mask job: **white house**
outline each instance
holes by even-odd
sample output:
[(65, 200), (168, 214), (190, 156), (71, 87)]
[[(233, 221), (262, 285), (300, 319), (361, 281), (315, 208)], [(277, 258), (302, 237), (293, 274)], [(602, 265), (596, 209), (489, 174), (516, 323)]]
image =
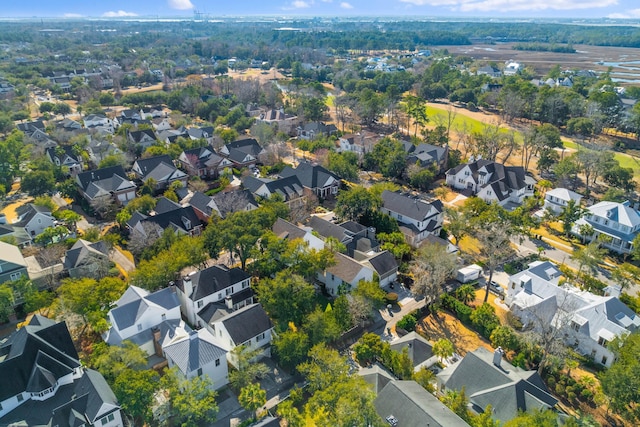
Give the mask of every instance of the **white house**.
[(219, 389), (228, 384), (228, 375), (227, 352), (216, 344), (213, 335), (206, 329), (195, 331), (184, 324), (184, 328), (177, 328), (173, 334), (167, 334), (162, 343), (162, 350), (169, 367), (177, 366), (182, 376), (188, 379), (196, 377), (207, 376), (213, 383), (213, 389)]
[(315, 235), (310, 231), (299, 227), (283, 219), (278, 218), (272, 227), (272, 231), (280, 238), (292, 240), (297, 239), (301, 239), (307, 244), (310, 249), (320, 250), (324, 248), (324, 241), (319, 237)]
[(112, 134), (115, 133), (116, 123), (112, 120), (103, 115), (90, 114), (83, 118), (84, 124), (87, 129), (94, 129)]
[(270, 346), (272, 339), (273, 326), (269, 318), (261, 305), (262, 304), (251, 304), (217, 319), (210, 319), (206, 324), (206, 329), (212, 334), (214, 343), (227, 351), (227, 358), (230, 363), (237, 367), (237, 362), (234, 358), (232, 351), (237, 347), (242, 346), (250, 350), (261, 350), (262, 355), (270, 355)]
[(22, 227), (31, 238), (33, 239), (42, 233), (46, 228), (55, 226), (55, 220), (51, 212), (48, 208), (30, 203), (19, 207), (16, 210), (16, 214), (18, 215), (17, 222), (14, 223), (14, 226)]
[(519, 74), (522, 70), (524, 68), (523, 65), (517, 62), (513, 61), (505, 61), (505, 66), (503, 70), (503, 74), (506, 76), (512, 76), (516, 74)]
[(158, 336), (154, 334), (155, 330), (170, 329), (169, 323), (174, 326), (181, 321), (180, 303), (175, 293), (169, 287), (152, 293), (135, 286), (130, 286), (115, 304), (113, 308), (107, 313), (110, 327), (103, 335), (104, 341), (111, 345), (121, 345), (124, 340), (132, 341), (150, 355), (157, 352), (156, 344), (159, 340)]
[(635, 331), (640, 325), (640, 317), (614, 296), (599, 296), (568, 285), (559, 285), (561, 273), (553, 263), (538, 261), (530, 264), (528, 269), (510, 277), (505, 302), (513, 313), (520, 317), (525, 327), (529, 325), (534, 328), (541, 324), (550, 324), (561, 330), (567, 344), (575, 347), (578, 352), (590, 357), (597, 363), (609, 367), (615, 358), (607, 346), (614, 338)]
[(482, 159), (476, 160), (472, 158), (467, 164), (462, 164), (446, 172), (446, 184), (458, 190), (466, 190), (489, 203), (495, 202), (504, 207), (508, 203), (521, 204), (525, 198), (533, 196), (536, 181), (525, 174), (524, 168), (515, 166), (505, 166), (499, 163)]
[[(582, 218), (575, 222), (572, 229), (572, 233), (589, 241), (595, 239), (602, 234), (610, 237), (611, 241), (603, 241), (602, 244), (609, 249), (616, 252), (624, 254), (629, 253), (633, 246), (633, 241), (640, 230), (640, 212), (631, 207), (628, 201), (622, 203), (607, 201), (603, 201), (590, 206)], [(585, 225), (589, 225), (593, 230), (593, 234), (582, 236), (581, 231), (583, 231)]]
[(352, 258), (340, 253), (336, 253), (335, 256), (336, 263), (317, 275), (318, 280), (324, 284), (328, 295), (337, 296), (342, 289), (348, 290), (355, 289), (361, 280), (370, 281), (374, 278), (374, 269), (366, 266)]
[(572, 199), (575, 203), (579, 207), (582, 197), (581, 195), (565, 188), (556, 188), (546, 191), (544, 198), (544, 208), (556, 214), (560, 214), (564, 208), (568, 205)]
[(206, 323), (198, 318), (198, 313), (207, 309), (211, 305), (215, 308), (219, 307), (224, 310), (236, 310), (253, 302), (253, 292), (250, 287), (250, 275), (238, 268), (228, 268), (222, 265), (215, 265), (208, 268), (191, 273), (177, 283), (176, 292), (184, 315), (190, 324), (202, 327)]
[(442, 201), (436, 200), (430, 203), (408, 195), (386, 190), (382, 193), (383, 204), (381, 211), (389, 215), (398, 221), (401, 231), (410, 245), (416, 246), (430, 235), (438, 236), (442, 228), (444, 216)]

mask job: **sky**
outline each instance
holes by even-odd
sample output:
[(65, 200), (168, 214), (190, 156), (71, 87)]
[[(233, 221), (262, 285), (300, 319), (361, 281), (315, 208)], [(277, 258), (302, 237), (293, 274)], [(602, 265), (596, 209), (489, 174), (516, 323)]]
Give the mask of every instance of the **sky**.
[(290, 16), (294, 15), (315, 16), (418, 16), (520, 18), (563, 18), (574, 19), (591, 18), (640, 19), (640, 2), (636, 0), (265, 0), (127, 0), (117, 0), (90, 2), (85, 0), (28, 0), (24, 2), (4, 0), (0, 13), (0, 18), (31, 17), (81, 17), (192, 16), (195, 10), (205, 13), (209, 17), (260, 15)]

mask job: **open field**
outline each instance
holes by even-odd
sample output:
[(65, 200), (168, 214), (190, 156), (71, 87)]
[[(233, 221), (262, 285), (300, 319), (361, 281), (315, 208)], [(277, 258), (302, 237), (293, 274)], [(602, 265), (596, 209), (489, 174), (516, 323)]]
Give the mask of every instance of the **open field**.
[(448, 49), (451, 54), (466, 55), (478, 60), (501, 62), (509, 60), (519, 61), (532, 68), (539, 74), (544, 75), (557, 64), (562, 69), (575, 69), (592, 70), (602, 72), (607, 71), (608, 67), (612, 65), (611, 78), (629, 80), (625, 83), (640, 83), (640, 67), (625, 63), (636, 60), (640, 55), (640, 49), (631, 48), (579, 45), (573, 45), (577, 52), (572, 54), (568, 53), (522, 51), (513, 49), (514, 43), (497, 43), (493, 44), (477, 44), (462, 46), (439, 46)]

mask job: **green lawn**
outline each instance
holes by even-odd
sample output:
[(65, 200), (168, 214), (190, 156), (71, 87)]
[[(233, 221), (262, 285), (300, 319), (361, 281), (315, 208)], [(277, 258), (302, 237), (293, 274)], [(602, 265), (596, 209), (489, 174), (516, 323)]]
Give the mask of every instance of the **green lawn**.
[[(469, 132), (481, 132), (485, 128), (486, 124), (480, 121), (465, 115), (459, 112), (456, 116), (452, 126), (452, 130), (460, 130), (465, 129)], [(429, 106), (427, 108), (427, 114), (430, 120), (429, 124), (434, 125), (447, 122), (448, 112), (447, 110), (435, 107)], [(515, 130), (515, 138), (518, 143), (522, 143), (522, 134)], [(508, 129), (503, 128), (499, 132), (508, 132)]]
[[(622, 153), (614, 153), (614, 157), (619, 163), (621, 167), (627, 168), (631, 168), (633, 171), (635, 180), (637, 181), (640, 180), (640, 159), (634, 156), (628, 154)], [(564, 147), (567, 148), (576, 150), (580, 147), (577, 143), (570, 141), (564, 140), (563, 143)]]

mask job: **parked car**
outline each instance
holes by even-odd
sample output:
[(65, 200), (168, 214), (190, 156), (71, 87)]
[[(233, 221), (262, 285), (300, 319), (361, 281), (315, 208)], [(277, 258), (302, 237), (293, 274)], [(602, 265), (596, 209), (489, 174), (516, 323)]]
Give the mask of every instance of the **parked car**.
[(491, 281), (489, 285), (489, 287), (490, 291), (502, 297), (506, 296), (505, 295), (505, 292), (502, 286), (495, 282), (496, 281)]

